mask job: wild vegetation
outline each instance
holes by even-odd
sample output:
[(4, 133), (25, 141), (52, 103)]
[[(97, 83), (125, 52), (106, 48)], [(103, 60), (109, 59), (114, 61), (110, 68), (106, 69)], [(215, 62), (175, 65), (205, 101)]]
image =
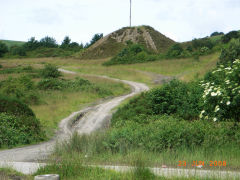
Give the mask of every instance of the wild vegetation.
[[(101, 83), (96, 84), (89, 81), (89, 80), (78, 77), (71, 79), (65, 79), (62, 73), (59, 72), (56, 66), (47, 63), (42, 69), (37, 69), (31, 66), (19, 66), (10, 68), (6, 68), (3, 66), (0, 74), (5, 75), (17, 75), (16, 77), (10, 76), (0, 81), (0, 122), (1, 126), (0, 135), (0, 148), (18, 146), (16, 145), (29, 144), (43, 140), (50, 136), (60, 119), (59, 116), (56, 120), (56, 117), (47, 113), (49, 110), (44, 113), (38, 111), (39, 108), (48, 107), (50, 102), (48, 98), (53, 99), (55, 98), (54, 94), (60, 98), (60, 96), (66, 97), (67, 94), (82, 93), (81, 95), (94, 94), (91, 99), (89, 96), (88, 100), (84, 100), (73, 106), (75, 107), (98, 98), (102, 98), (116, 95), (116, 93), (122, 93), (128, 89), (121, 85), (114, 83), (108, 87), (104, 87)], [(40, 120), (38, 119), (40, 114), (45, 114), (49, 117), (45, 119), (40, 116)], [(69, 110), (61, 114), (61, 116), (66, 116)], [(37, 117), (30, 107), (29, 106), (33, 107), (33, 110), (37, 113)], [(60, 100), (56, 99), (53, 102), (54, 104)], [(56, 113), (59, 113), (59, 110), (55, 109)], [(53, 122), (48, 120), (54, 118)], [(47, 131), (47, 136), (45, 135), (45, 131)], [(82, 99), (82, 96), (78, 97)]]
[[(73, 157), (87, 164), (97, 163), (104, 164), (131, 164), (134, 157), (142, 157), (149, 166), (155, 166), (164, 164), (171, 167), (178, 167), (179, 161), (184, 161), (188, 162), (187, 168), (193, 168), (192, 162), (197, 160), (206, 162), (204, 168), (212, 169), (210, 161), (226, 161), (227, 167), (219, 166), (215, 168), (222, 169), (236, 169), (240, 168), (239, 143), (240, 136), (239, 125), (239, 77), (240, 71), (239, 60), (224, 59), (224, 63), (218, 62), (217, 67), (209, 72), (202, 78), (186, 83), (178, 80), (174, 80), (158, 88), (153, 89), (134, 98), (124, 105), (120, 107), (113, 116), (111, 123), (111, 127), (104, 132), (99, 132), (90, 136), (80, 136), (75, 134), (70, 141), (59, 145), (56, 149), (54, 155), (54, 159)], [(226, 51), (232, 51), (231, 47), (226, 47)]]

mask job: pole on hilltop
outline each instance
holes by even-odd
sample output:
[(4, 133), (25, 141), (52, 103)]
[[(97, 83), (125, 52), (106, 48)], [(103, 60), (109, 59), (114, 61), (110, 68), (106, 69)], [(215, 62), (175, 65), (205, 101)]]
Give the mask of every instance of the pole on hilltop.
[(132, 24), (132, 0), (130, 0), (130, 28)]

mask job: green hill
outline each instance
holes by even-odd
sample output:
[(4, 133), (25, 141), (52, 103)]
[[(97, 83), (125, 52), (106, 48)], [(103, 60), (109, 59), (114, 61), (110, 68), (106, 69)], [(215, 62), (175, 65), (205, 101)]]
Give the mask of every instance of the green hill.
[(0, 42), (1, 42), (5, 43), (8, 47), (17, 46), (23, 45), (25, 42), (21, 41), (5, 40), (0, 40)]
[(148, 51), (158, 53), (164, 52), (175, 43), (174, 41), (149, 26), (140, 26), (136, 27), (126, 27), (116, 31), (104, 37), (91, 46), (85, 51), (80, 54), (76, 55), (79, 57), (83, 59), (89, 59), (104, 58), (114, 56), (124, 47), (126, 46), (126, 42), (129, 41), (143, 45)]

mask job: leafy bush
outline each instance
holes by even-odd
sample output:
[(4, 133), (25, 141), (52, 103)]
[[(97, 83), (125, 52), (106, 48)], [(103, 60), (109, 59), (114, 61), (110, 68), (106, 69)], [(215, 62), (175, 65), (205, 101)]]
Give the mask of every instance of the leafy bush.
[(231, 64), (232, 64), (234, 60), (240, 58), (240, 40), (238, 39), (233, 39), (232, 41), (231, 39), (229, 46), (225, 47), (227, 48), (222, 49), (222, 51), (219, 59), (219, 63), (222, 64), (226, 65), (230, 63)]
[(206, 76), (204, 81), (200, 84), (204, 87), (203, 102), (203, 110), (200, 115), (200, 118), (205, 119), (216, 121), (224, 121), (229, 120), (240, 121), (240, 76), (239, 78), (240, 72), (240, 60), (235, 60), (232, 66), (227, 67), (220, 65), (217, 69)]
[(133, 99), (127, 104), (121, 108), (114, 114), (111, 122), (113, 126), (119, 127), (124, 126), (125, 121), (131, 121), (138, 122), (143, 124), (149, 122), (148, 116), (164, 115), (165, 114), (170, 115), (174, 115), (183, 118), (187, 120), (191, 120), (198, 119), (201, 108), (199, 103), (202, 95), (203, 89), (196, 82), (187, 84), (176, 80), (174, 80), (167, 84), (163, 85), (163, 87), (154, 89), (147, 93), (143, 93), (139, 96)]
[(27, 105), (23, 103), (19, 100), (16, 98), (10, 97), (0, 94), (0, 112), (4, 112), (15, 115), (16, 116), (22, 116), (35, 117), (34, 113), (33, 112)]
[(199, 102), (201, 98), (202, 92), (202, 88), (196, 83), (185, 83), (175, 80), (174, 80), (170, 82), (171, 83), (165, 85), (161, 88), (155, 89), (150, 92), (150, 98), (152, 106), (152, 110), (154, 114), (175, 114), (178, 116), (188, 120), (197, 119), (200, 111)]
[(168, 51), (166, 56), (168, 57), (166, 58), (171, 58), (180, 57), (181, 53), (182, 55), (183, 49), (179, 43), (176, 44), (174, 44)]
[(57, 78), (61, 76), (61, 72), (57, 70), (59, 69), (54, 65), (50, 64), (46, 64), (45, 66), (40, 73), (41, 77), (46, 78)]
[(0, 57), (1, 57), (6, 53), (8, 52), (8, 48), (6, 44), (1, 42), (0, 43)]
[(6, 146), (8, 147), (12, 147), (19, 144), (28, 144), (42, 140), (44, 136), (41, 134), (40, 125), (39, 121), (34, 117), (19, 117), (9, 114), (4, 113), (0, 113), (0, 147)]
[(128, 46), (121, 51), (120, 52), (117, 56), (113, 57), (110, 61), (104, 63), (103, 65), (107, 65), (122, 64), (129, 64), (145, 62), (149, 61), (153, 61), (157, 59), (157, 56), (155, 55), (150, 55), (142, 46), (138, 44), (128, 43)]
[(224, 33), (222, 32), (214, 32), (210, 35), (211, 37), (215, 36), (224, 35)]
[(206, 48), (212, 49), (214, 47), (214, 43), (209, 39), (207, 38), (204, 38), (200, 39), (194, 39), (192, 42), (192, 44), (195, 49), (199, 49), (203, 47), (208, 47)]
[(15, 97), (21, 100), (26, 103), (32, 104), (36, 104), (39, 103), (40, 98), (35, 86), (34, 83), (29, 76), (22, 76), (18, 78), (14, 78), (10, 77), (6, 80), (0, 82), (0, 93), (5, 94), (5, 95)]
[(239, 32), (237, 31), (232, 31), (228, 33), (222, 37), (222, 42), (226, 44), (227, 43), (232, 39), (235, 38), (239, 38)]

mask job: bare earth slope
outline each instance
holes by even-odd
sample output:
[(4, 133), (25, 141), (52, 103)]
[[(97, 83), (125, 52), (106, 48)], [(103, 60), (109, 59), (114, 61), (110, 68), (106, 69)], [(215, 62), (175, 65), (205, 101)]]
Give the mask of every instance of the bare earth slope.
[(175, 43), (174, 41), (157, 31), (153, 28), (149, 26), (139, 26), (137, 27), (126, 27), (109, 34), (96, 42), (96, 43), (91, 46), (84, 52), (80, 55), (80, 58), (85, 59), (96, 59), (109, 57), (114, 56), (118, 54), (120, 50), (126, 46), (126, 42), (130, 40), (130, 41), (143, 45), (148, 51), (156, 53), (162, 53), (164, 52)]

